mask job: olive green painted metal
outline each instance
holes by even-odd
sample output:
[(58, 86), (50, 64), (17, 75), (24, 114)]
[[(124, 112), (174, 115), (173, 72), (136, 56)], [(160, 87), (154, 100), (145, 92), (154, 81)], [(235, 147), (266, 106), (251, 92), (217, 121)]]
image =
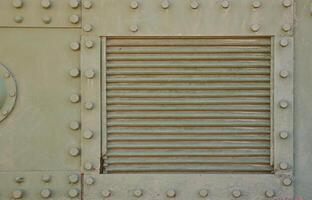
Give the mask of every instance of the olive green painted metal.
[(311, 127), (311, 59), (312, 0), (91, 0), (2, 0), (0, 7), (0, 199), (101, 200), (152, 199), (156, 200), (237, 199), (272, 199), (289, 200), (293, 198), (311, 199), (312, 172)]

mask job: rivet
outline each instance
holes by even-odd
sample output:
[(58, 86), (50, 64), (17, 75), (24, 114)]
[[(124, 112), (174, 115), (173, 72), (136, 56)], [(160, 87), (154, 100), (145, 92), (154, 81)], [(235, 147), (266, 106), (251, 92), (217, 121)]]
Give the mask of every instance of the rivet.
[(71, 77), (78, 77), (80, 74), (80, 70), (76, 68), (74, 68), (70, 70), (69, 73)]
[(208, 196), (208, 190), (206, 189), (201, 189), (199, 192), (200, 197), (204, 197), (203, 198)]
[(94, 103), (92, 102), (88, 102), (90, 101), (86, 102), (84, 106), (85, 106), (85, 109), (90, 110), (92, 110), (94, 107)]
[(78, 183), (80, 178), (79, 179), (79, 175), (75, 174), (72, 174), (68, 177), (69, 183), (73, 184)]
[(288, 169), (288, 164), (285, 162), (280, 162), (279, 167), (280, 169), (284, 170)]
[(70, 45), (71, 49), (74, 51), (76, 51), (80, 49), (80, 43), (78, 42), (72, 42)]
[(94, 134), (90, 129), (86, 129), (83, 133), (83, 137), (86, 139), (91, 139), (92, 138)]
[(84, 0), (83, 4), (84, 8), (89, 9), (92, 7), (92, 1), (90, 0)]
[(139, 5), (137, 1), (131, 1), (130, 6), (132, 9), (137, 9)]
[(286, 179), (283, 179), (282, 183), (284, 184), (282, 185), (289, 186), (292, 184), (292, 180), (289, 178), (284, 178)]
[(266, 190), (265, 192), (265, 196), (269, 198), (271, 198), (275, 196), (275, 191), (271, 189), (270, 190)]
[(22, 23), (24, 19), (24, 17), (19, 15), (18, 15), (14, 17), (14, 21), (17, 23)]
[(24, 177), (19, 176), (15, 178), (15, 182), (18, 183), (23, 183), (25, 179)]
[(43, 15), (42, 20), (45, 24), (47, 24), (51, 23), (52, 19), (50, 16), (44, 16)]
[(70, 148), (69, 153), (71, 156), (76, 157), (80, 155), (80, 149), (76, 147), (72, 147), (74, 148)]
[(93, 164), (91, 162), (87, 162), (84, 164), (84, 168), (87, 170), (92, 170), (93, 168)]
[(101, 193), (104, 198), (106, 198), (110, 197), (112, 193), (111, 190), (103, 190), (102, 193)]
[(89, 32), (92, 31), (93, 27), (93, 26), (89, 24), (85, 24), (83, 28), (83, 29), (85, 32)]
[(6, 116), (7, 114), (8, 116), (9, 111), (5, 110), (3, 110), (2, 113), (2, 115)]
[(80, 3), (80, 1), (78, 0), (69, 0), (69, 4), (71, 8), (75, 8), (74, 9), (79, 7)]
[(261, 7), (262, 4), (261, 1), (257, 0), (254, 0), (252, 4), (253, 8), (257, 8)]
[(167, 191), (167, 197), (172, 198), (176, 196), (176, 191), (172, 189), (171, 189)]
[(95, 179), (92, 177), (87, 177), (85, 181), (87, 185), (91, 185), (95, 183)]
[(142, 196), (143, 194), (143, 190), (141, 189), (136, 189), (135, 191), (134, 189), (133, 195), (138, 198)]
[(287, 78), (289, 76), (289, 72), (287, 70), (283, 70), (279, 72), (281, 73), (279, 74), (281, 78)]
[(73, 103), (78, 103), (80, 100), (80, 95), (76, 94), (72, 94), (70, 97), (70, 101)]
[(5, 79), (10, 78), (11, 74), (9, 72), (5, 72), (4, 74), (4, 78), (7, 78)]
[(88, 48), (92, 48), (94, 46), (94, 42), (91, 40), (86, 40), (85, 42), (85, 46)]
[(289, 42), (288, 39), (284, 38), (280, 40), (280, 46), (284, 47), (288, 46)]
[(46, 183), (50, 182), (51, 180), (51, 175), (42, 175), (41, 180)]
[(197, 9), (199, 6), (199, 4), (197, 0), (193, 0), (190, 4), (191, 8), (193, 9)]
[(42, 189), (40, 193), (40, 194), (42, 198), (47, 198), (51, 197), (52, 193), (53, 192), (49, 189)]
[(77, 188), (73, 188), (74, 189), (70, 189), (68, 192), (69, 197), (74, 198), (78, 196), (79, 194), (79, 190)]
[(77, 15), (72, 15), (69, 17), (69, 21), (73, 24), (77, 24), (80, 20), (80, 17)]
[(12, 193), (12, 197), (15, 199), (21, 199), (23, 196), (23, 191), (18, 189), (16, 191), (15, 189)]
[(291, 29), (291, 25), (289, 24), (285, 24), (282, 26), (282, 30), (286, 32), (290, 31)]
[(287, 131), (281, 131), (279, 134), (281, 139), (287, 139), (289, 134)]
[(72, 121), (70, 124), (70, 128), (73, 130), (78, 130), (80, 127), (80, 123), (77, 121)]
[(138, 26), (136, 25), (131, 25), (129, 29), (131, 30), (129, 31), (136, 32), (138, 31)]
[(258, 32), (260, 28), (260, 25), (258, 24), (252, 24), (250, 27), (250, 29), (254, 32)]
[(9, 91), (9, 96), (11, 97), (15, 97), (16, 96), (16, 92), (15, 91), (11, 91), (10, 93)]
[(241, 195), (241, 191), (237, 189), (233, 191), (232, 192), (232, 196), (236, 198), (239, 198)]
[(23, 7), (23, 1), (21, 0), (13, 0), (12, 3), (12, 4), (15, 8), (19, 8)]
[(95, 71), (91, 69), (89, 69), (85, 71), (85, 77), (89, 79), (91, 79), (95, 77)]
[(46, 9), (51, 7), (51, 1), (49, 0), (41, 0), (41, 6)]
[(165, 9), (169, 8), (170, 4), (168, 0), (164, 0), (161, 2), (161, 6), (164, 10)]
[(283, 0), (283, 6), (286, 7), (290, 7), (292, 4), (292, 0)]
[(288, 106), (288, 101), (284, 100), (281, 100), (279, 103), (279, 104), (282, 109), (286, 109)]
[(226, 9), (229, 8), (230, 4), (228, 0), (223, 0), (221, 3), (222, 8)]

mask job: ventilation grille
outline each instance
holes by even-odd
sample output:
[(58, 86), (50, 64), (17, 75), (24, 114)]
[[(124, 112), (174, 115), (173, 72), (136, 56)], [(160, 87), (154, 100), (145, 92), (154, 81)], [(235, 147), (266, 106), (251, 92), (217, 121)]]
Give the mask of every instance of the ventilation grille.
[(273, 171), (270, 162), (270, 136), (271, 128), (270, 95), (271, 49), (271, 38), (203, 38), (139, 37), (117, 38), (107, 38), (106, 45), (106, 87), (107, 131), (107, 157), (104, 161), (104, 173), (236, 173), (267, 173)]

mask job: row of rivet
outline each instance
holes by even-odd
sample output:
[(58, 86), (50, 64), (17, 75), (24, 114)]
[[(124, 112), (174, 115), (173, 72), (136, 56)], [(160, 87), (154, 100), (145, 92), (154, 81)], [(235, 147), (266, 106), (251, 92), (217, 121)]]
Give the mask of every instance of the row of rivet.
[[(22, 0), (12, 0), (12, 4), (15, 8), (19, 9), (23, 7), (24, 3), (24, 1)], [(42, 0), (41, 3), (42, 8), (47, 9), (49, 9), (51, 6), (52, 8), (52, 1), (50, 0)], [(69, 22), (73, 24), (75, 24), (79, 23), (80, 19), (81, 18), (77, 15), (71, 15), (69, 18)], [(80, 5), (80, 1), (78, 0), (71, 0), (68, 2), (70, 7), (74, 9), (78, 8)], [(47, 24), (51, 23), (52, 19), (52, 17), (46, 15), (42, 17), (42, 19), (43, 23)], [(18, 15), (14, 17), (14, 21), (17, 23), (21, 23), (24, 21), (24, 17), (20, 15)]]
[[(13, 199), (21, 199), (23, 198), (25, 193), (24, 190), (20, 189), (15, 189), (17, 190), (12, 191), (11, 195)], [(49, 198), (51, 197), (53, 193), (51, 189), (47, 188), (45, 188), (40, 191), (40, 196), (43, 198)], [(68, 178), (69, 184), (75, 184), (79, 183), (80, 178), (79, 175), (75, 174), (71, 174)], [(79, 189), (75, 188), (68, 190), (68, 196), (72, 198), (78, 197), (79, 193), (80, 193)], [(41, 180), (42, 182), (47, 183), (51, 182), (52, 180), (52, 176), (47, 174), (46, 175), (42, 175)], [(25, 178), (21, 176), (19, 176), (15, 178), (15, 182), (19, 184), (23, 183), (25, 182)]]

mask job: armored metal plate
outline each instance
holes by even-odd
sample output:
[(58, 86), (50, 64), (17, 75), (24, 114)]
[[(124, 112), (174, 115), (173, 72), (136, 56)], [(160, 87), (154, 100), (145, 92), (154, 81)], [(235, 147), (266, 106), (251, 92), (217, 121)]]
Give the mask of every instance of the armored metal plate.
[(75, 104), (70, 102), (70, 96), (75, 93), (80, 93), (80, 79), (71, 77), (68, 72), (73, 68), (79, 67), (79, 51), (74, 51), (70, 48), (70, 44), (75, 40), (79, 42), (79, 30), (68, 30), (67, 32), (57, 29), (21, 29), (17, 30), (8, 28), (6, 29), (0, 29), (0, 40), (1, 44), (0, 53), (0, 62), (8, 68), (15, 77), (17, 82), (18, 97), (13, 111), (8, 118), (1, 122), (0, 147), (0, 170), (12, 171), (23, 170), (78, 170), (80, 167), (80, 156), (72, 157), (69, 152), (71, 148), (75, 147), (80, 148), (80, 137), (79, 130), (73, 130), (69, 128), (72, 121), (80, 121), (80, 104)]
[[(92, 0), (93, 4), (91, 8), (84, 8), (82, 11), (84, 20), (82, 27), (92, 25), (93, 29), (90, 34), (110, 36), (148, 35), (153, 36), (165, 36), (176, 35), (185, 36), (189, 35), (194, 36), (198, 35), (203, 36), (246, 35), (286, 35), (292, 32), (293, 22), (293, 5), (292, 1), (286, 6), (283, 5), (283, 0), (262, 0), (259, 7), (253, 7), (253, 1), (247, 0), (229, 0), (224, 6), (224, 1), (220, 0), (210, 0), (212, 1), (202, 0), (198, 1), (198, 7), (194, 9), (191, 5), (192, 1), (186, 0), (170, 0), (166, 1), (154, 0), (140, 0), (136, 1), (138, 5), (132, 9), (130, 0), (120, 0), (117, 2), (113, 0)], [(283, 31), (284, 24), (291, 29), (287, 31)]]
[(80, 27), (81, 23), (81, 7), (74, 8), (70, 6), (69, 1), (63, 0), (52, 0), (48, 1), (44, 0), (43, 1), (37, 0), (36, 1), (30, 0), (2, 0), (0, 3), (0, 27)]

